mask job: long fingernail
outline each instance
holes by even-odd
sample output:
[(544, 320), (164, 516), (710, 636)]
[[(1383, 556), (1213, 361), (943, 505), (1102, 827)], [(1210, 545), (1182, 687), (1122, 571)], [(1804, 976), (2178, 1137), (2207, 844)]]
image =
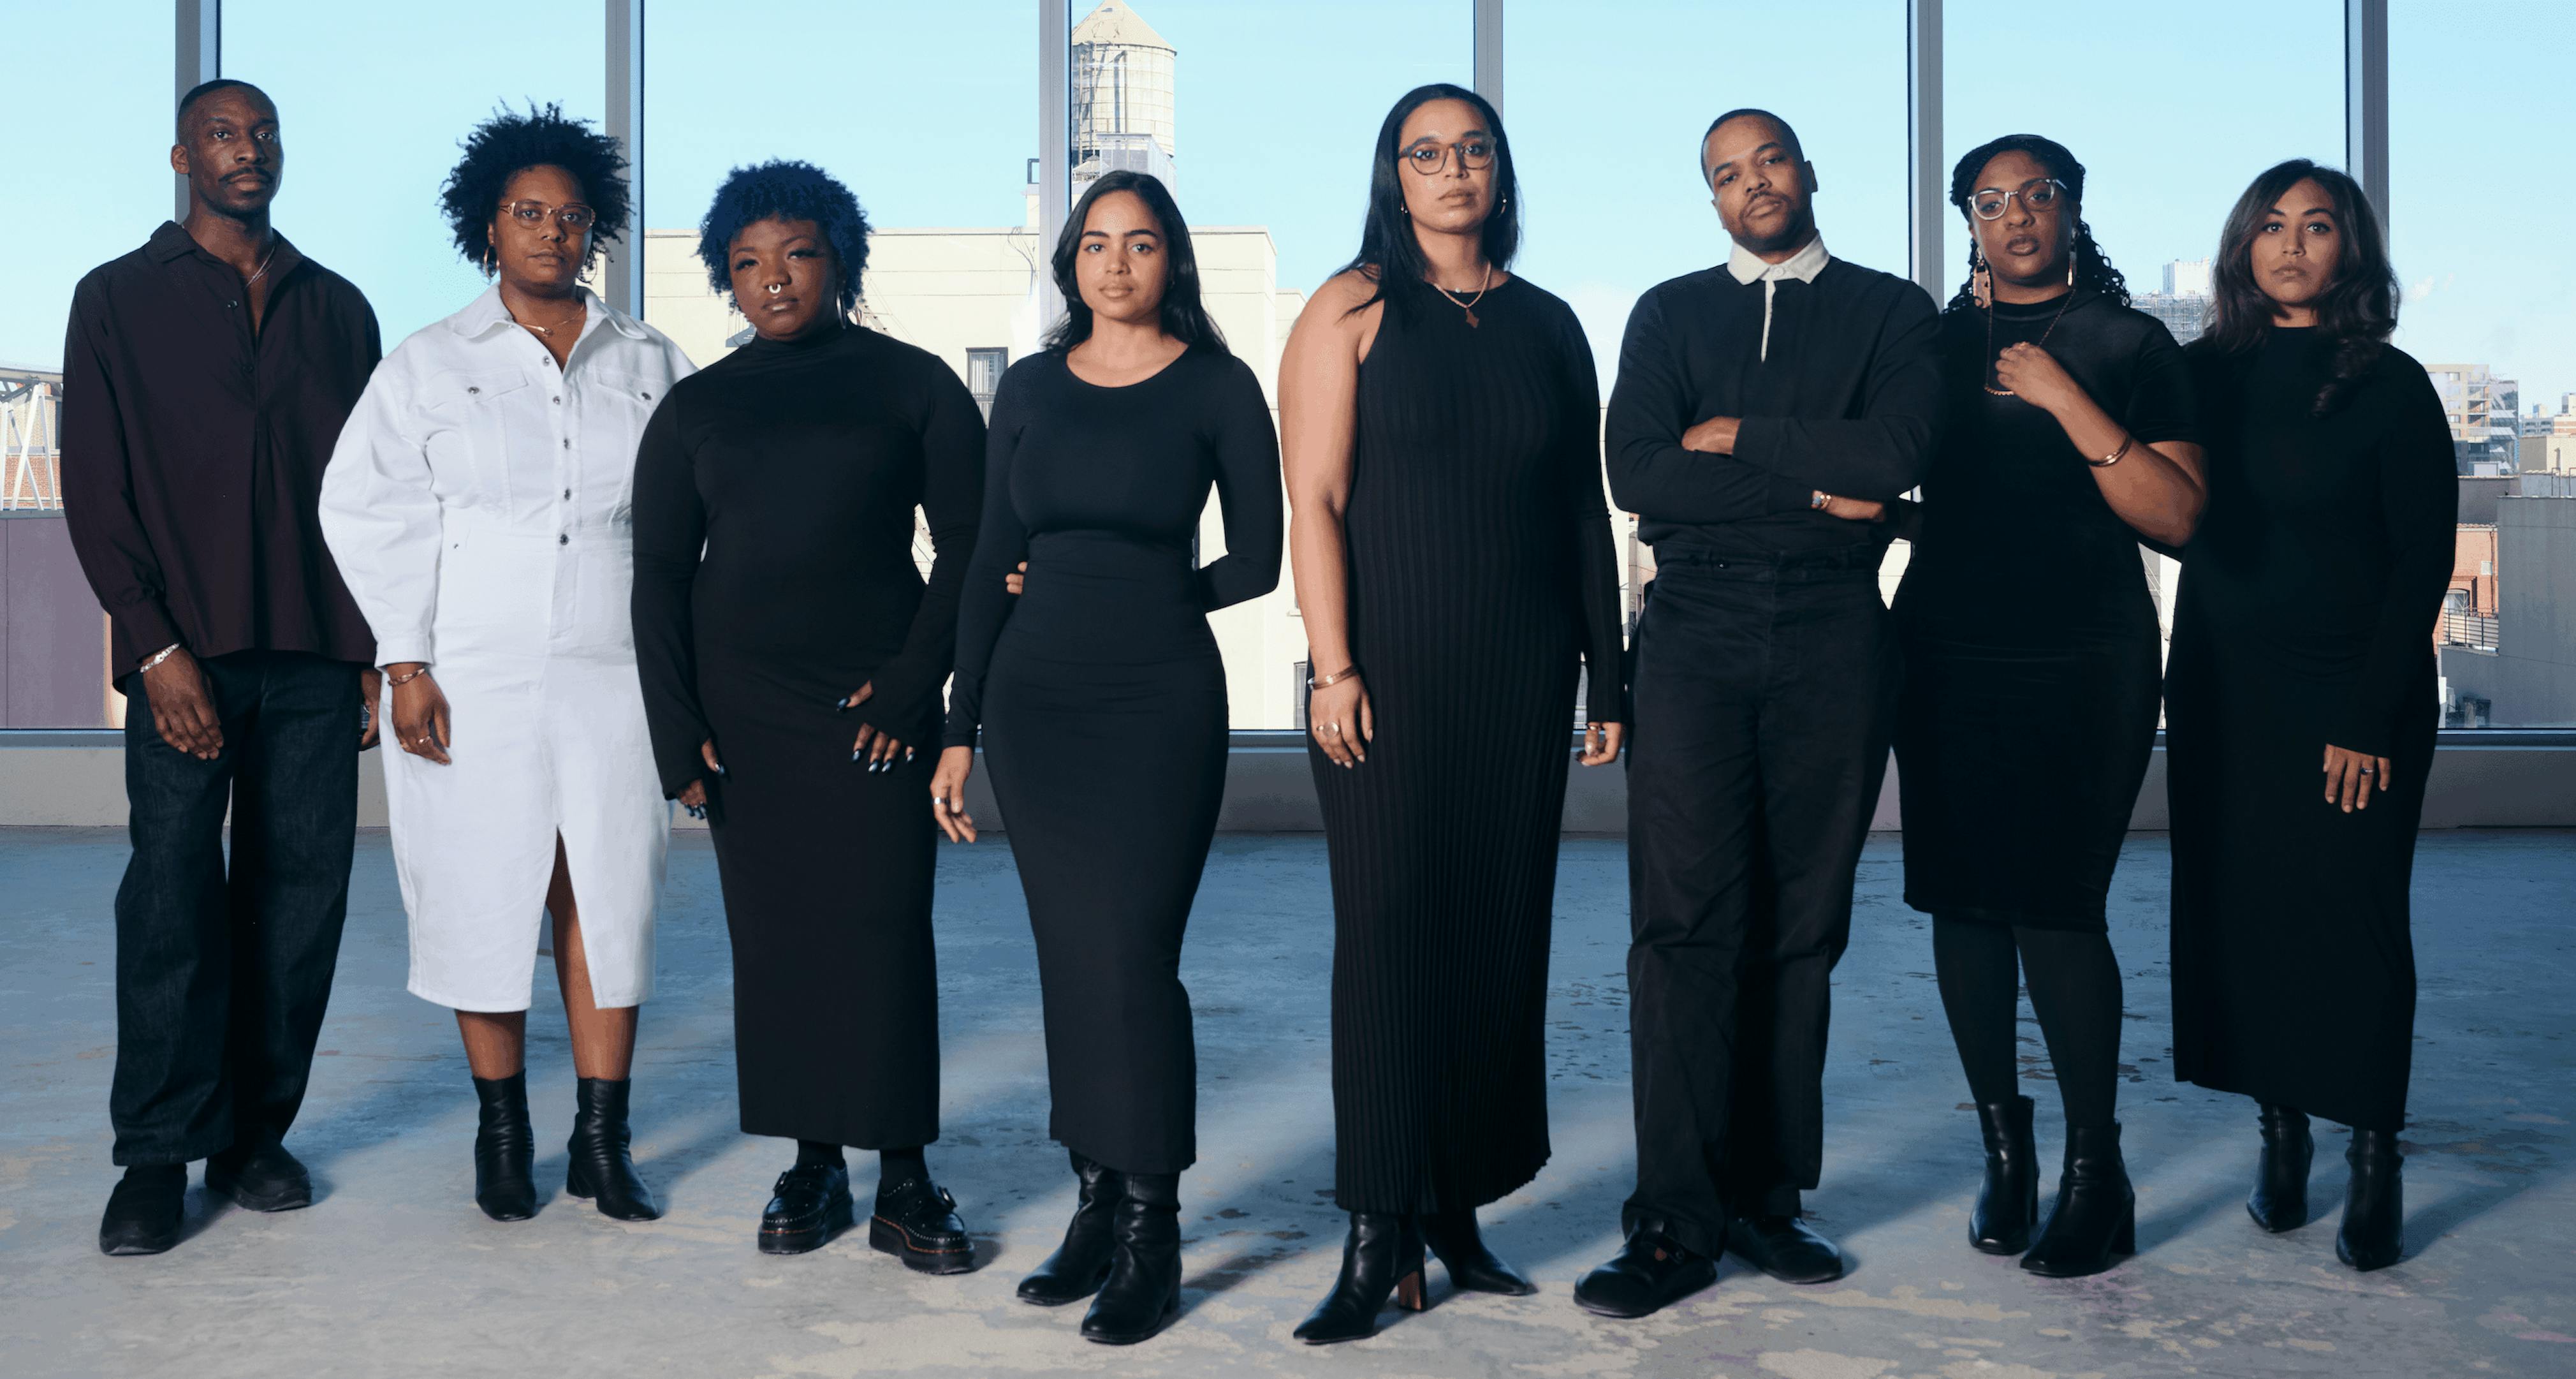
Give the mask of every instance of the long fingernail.
[(849, 707), (846, 696), (837, 696), (833, 702), (833, 706), (836, 712), (845, 710)]
[(729, 774), (727, 770), (719, 764), (714, 768), (717, 775), (721, 777)]

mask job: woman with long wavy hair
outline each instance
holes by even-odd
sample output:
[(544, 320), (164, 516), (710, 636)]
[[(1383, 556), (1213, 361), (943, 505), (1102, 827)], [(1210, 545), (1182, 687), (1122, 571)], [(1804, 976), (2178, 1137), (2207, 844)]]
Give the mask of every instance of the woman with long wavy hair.
[(1295, 1334), (1313, 1344), (1369, 1335), (1389, 1294), (1418, 1309), (1425, 1244), (1460, 1288), (1502, 1294), (1535, 1289), (1480, 1241), (1474, 1212), (1528, 1182), (1548, 1159), (1544, 1014), (1554, 876), (1579, 674), (1589, 669), (1585, 765), (1616, 760), (1626, 715), (1616, 571), (1602, 486), (1596, 372), (1583, 332), (1566, 303), (1506, 270), (1517, 243), (1517, 191), (1508, 139), (1492, 106), (1470, 91), (1440, 83), (1406, 93), (1381, 125), (1361, 251), (1310, 299), (1283, 362), (1281, 393), (1295, 573), (1311, 656), (1310, 757), (1325, 820), (1335, 918), (1332, 1041), (1339, 1202), (1352, 1218), (1339, 1280)]
[[(1257, 376), (1229, 350), (1203, 305), (1189, 229), (1163, 183), (1145, 174), (1114, 170), (1094, 182), (1070, 213), (1050, 264), (1068, 311), (1044, 350), (1010, 367), (993, 400), (982, 523), (959, 619), (956, 675), (943, 751), (930, 788), (932, 817), (958, 842), (976, 837), (962, 797), (980, 735), (1027, 900), (1039, 963), (1051, 1098), (1050, 1135), (1066, 1147), (1078, 1185), (1076, 1211), (1059, 1249), (1020, 1283), (1021, 1300), (1051, 1307), (1095, 1295), (1080, 1328), (1086, 1339), (1117, 1345), (1146, 1340), (1176, 1315), (1181, 1278), (1178, 1179), (1196, 1161), (1194, 1040), (1189, 999), (1178, 972), (1183, 939), (1221, 805), (1228, 750), (1227, 675), (1206, 615), (1275, 589), (1282, 550), (1277, 440)], [(1222, 503), (1225, 555), (1198, 567), (1193, 542), (1212, 489)]]
[[(2120, 970), (2107, 933), (2107, 894), (2152, 752), (2160, 695), (2160, 631), (2138, 546), (2142, 539), (2176, 547), (2189, 537), (2204, 499), (2197, 413), (2181, 349), (2157, 320), (2131, 308), (2125, 284), (2082, 217), (2087, 171), (2062, 144), (2019, 133), (1984, 143), (1956, 162), (1949, 192), (1971, 235), (1968, 278), (1943, 315), (1947, 420), (1918, 504), (1897, 504), (1913, 550), (1893, 610), (1908, 670), (1894, 732), (1903, 807), (1906, 901), (1931, 915), (1939, 992), (1982, 1124), (1987, 1176), (1968, 1228), (1971, 1244), (2048, 1277), (2097, 1273), (2134, 1245), (2134, 1201), (2114, 1119), (2122, 1005)], [(2066, 1123), (2062, 1184), (2040, 1237), (2032, 1100), (2018, 1092), (2017, 1004), (2024, 981), (2050, 1053)]]
[(2260, 174), (2228, 215), (2215, 263), (2210, 327), (2188, 350), (2210, 440), (2208, 507), (2186, 550), (2167, 678), (2173, 871), (2171, 931), (2177, 1077), (2256, 1100), (2262, 1145), (2248, 1212), (2269, 1232), (2306, 1223), (2311, 1113), (2352, 1126), (2349, 1181), (2336, 1253), (2356, 1270), (2392, 1265), (2403, 1254), (2399, 1135), (2405, 1116), (2415, 995), (2408, 895), (2415, 841), (2438, 722), (2433, 626), (2452, 570), (2457, 504), (2454, 454), (2442, 406), (2422, 366), (2391, 344), (2399, 296), (2377, 218), (2358, 185), (2341, 171), (2294, 159)]

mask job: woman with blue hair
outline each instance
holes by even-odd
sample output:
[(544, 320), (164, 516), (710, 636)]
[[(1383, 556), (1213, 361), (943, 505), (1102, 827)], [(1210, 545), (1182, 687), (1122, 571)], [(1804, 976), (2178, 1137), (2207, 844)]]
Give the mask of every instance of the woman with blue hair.
[[(743, 1131), (799, 1142), (758, 1230), (762, 1251), (811, 1251), (855, 1222), (843, 1147), (877, 1150), (881, 1166), (869, 1243), (925, 1273), (971, 1270), (971, 1243), (950, 1196), (929, 1177), (922, 1148), (938, 1135), (937, 1005), (931, 922), (937, 831), (918, 806), (935, 758), (959, 594), (981, 502), (984, 429), (975, 401), (938, 357), (852, 323), (867, 255), (867, 221), (848, 188), (808, 163), (772, 162), (732, 172), (702, 223), (699, 250), (712, 282), (752, 324), (751, 341), (670, 392), (645, 429), (635, 475), (634, 636), (662, 789), (711, 826), (733, 947), (739, 1100)], [(912, 557), (916, 508), (924, 511), (937, 555), (925, 582)]]

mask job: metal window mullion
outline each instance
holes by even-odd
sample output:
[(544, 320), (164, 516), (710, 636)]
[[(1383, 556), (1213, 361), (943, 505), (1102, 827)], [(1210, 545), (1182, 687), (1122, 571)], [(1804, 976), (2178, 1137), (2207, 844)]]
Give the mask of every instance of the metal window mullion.
[[(195, 86), (220, 75), (221, 0), (174, 0), (174, 22), (175, 84), (172, 97), (174, 113), (177, 101)], [(174, 173), (174, 220), (184, 221), (191, 208), (191, 194), (186, 178)]]
[(604, 36), (605, 86), (605, 130), (623, 146), (630, 184), (631, 223), (623, 240), (610, 243), (601, 258), (600, 292), (610, 306), (635, 317), (643, 316), (646, 208), (647, 202), (645, 139), (645, 0), (606, 0)]
[(1945, 238), (1947, 223), (1942, 141), (1942, 0), (1909, 0), (1907, 19), (1908, 108), (1909, 254), (1910, 276), (1938, 303), (1946, 297)]
[(2388, 41), (2388, 0), (2345, 0), (2346, 171), (2359, 182), (2377, 214), (2384, 241), (2390, 224)]
[(1472, 78), (1474, 90), (1488, 101), (1499, 114), (1505, 114), (1504, 71), (1505, 0), (1472, 0)]
[(1072, 122), (1068, 96), (1069, 78), (1070, 24), (1066, 0), (1037, 0), (1038, 50), (1039, 227), (1040, 241), (1038, 246), (1039, 332), (1041, 339), (1064, 314), (1064, 299), (1045, 266), (1068, 215)]

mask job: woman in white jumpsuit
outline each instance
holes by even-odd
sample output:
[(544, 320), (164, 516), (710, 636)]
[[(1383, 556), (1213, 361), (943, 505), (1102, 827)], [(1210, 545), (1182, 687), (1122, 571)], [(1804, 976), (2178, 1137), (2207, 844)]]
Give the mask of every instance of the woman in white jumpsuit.
[(672, 342), (577, 284), (601, 242), (625, 229), (630, 206), (615, 141), (547, 107), (499, 116), (476, 130), (444, 193), (460, 249), (497, 281), (461, 311), (412, 335), (379, 365), (340, 439), (322, 484), (321, 523), (333, 556), (376, 634), (388, 681), (386, 779), (393, 848), (410, 926), (410, 991), (456, 1010), (483, 1111), (475, 1150), (477, 1203), (496, 1220), (523, 1220), (536, 1210), (523, 1048), (542, 913), (551, 913), (556, 970), (570, 1026), (579, 1098), (566, 1189), (622, 1220), (659, 1215), (627, 1149), (626, 1110), (637, 1009), (653, 988), (653, 926), (670, 820), (648, 738), (630, 621), (632, 477), (640, 433), (658, 399), (692, 367)]

